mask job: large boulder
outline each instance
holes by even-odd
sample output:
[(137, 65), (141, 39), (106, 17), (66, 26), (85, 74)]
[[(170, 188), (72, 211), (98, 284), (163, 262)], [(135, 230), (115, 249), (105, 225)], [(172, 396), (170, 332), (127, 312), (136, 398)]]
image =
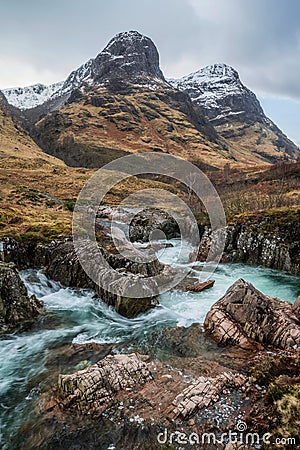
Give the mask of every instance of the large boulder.
[[(81, 251), (83, 258), (87, 258), (91, 261), (96, 260), (96, 255), (91, 252), (99, 251), (110, 268), (101, 272), (102, 283), (95, 284), (82, 268), (71, 237), (58, 239), (48, 244), (23, 245), (11, 238), (6, 238), (0, 241), (0, 257), (7, 262), (14, 262), (19, 268), (44, 267), (47, 274), (52, 279), (61, 283), (65, 286), (91, 289), (96, 291), (97, 295), (107, 304), (114, 307), (117, 312), (126, 317), (131, 318), (145, 312), (158, 304), (158, 288), (154, 281), (148, 285), (147, 280), (162, 273), (167, 273), (169, 269), (154, 258), (148, 262), (131, 259), (131, 251), (118, 253), (112, 244), (110, 236), (106, 235), (106, 230), (101, 228), (104, 242), (95, 249), (90, 247), (88, 242), (82, 245)], [(137, 279), (144, 280), (141, 284), (143, 291), (137, 298), (128, 295), (128, 285), (134, 285)], [(117, 294), (100, 287), (114, 284), (118, 286)], [(119, 274), (124, 274), (123, 278), (119, 282)], [(151, 252), (153, 249), (145, 250)], [(154, 288), (149, 289), (149, 285)]]
[[(128, 295), (128, 286), (135, 283), (138, 278), (146, 280), (154, 275), (158, 275), (164, 268), (156, 259), (148, 263), (133, 261), (123, 255), (110, 253), (104, 248), (99, 246), (98, 250), (102, 255), (110, 267), (101, 271), (101, 279), (98, 284), (94, 283), (86, 273), (81, 265), (77, 255), (72, 241), (65, 240), (61, 242), (55, 242), (46, 248), (41, 247), (40, 251), (45, 254), (44, 264), (48, 275), (53, 279), (71, 287), (89, 288), (94, 290), (104, 302), (113, 307), (120, 314), (128, 318), (132, 318), (152, 308), (158, 304), (158, 297), (156, 291), (156, 286), (150, 291), (145, 288), (142, 295), (136, 298)], [(90, 248), (86, 248), (83, 246), (81, 250), (82, 258), (88, 257), (92, 261), (96, 260), (96, 255), (91, 254)], [(102, 287), (102, 286), (117, 285), (117, 293), (112, 292)], [(124, 276), (119, 278), (120, 273)]]
[[(167, 239), (169, 239), (180, 236), (180, 232), (179, 227), (175, 219), (166, 212), (154, 209), (150, 210), (144, 211), (134, 216), (134, 217), (130, 224), (129, 234), (132, 241), (136, 241), (145, 242), (149, 241), (152, 236), (152, 232), (156, 233), (160, 231), (165, 235)], [(155, 239), (155, 234), (153, 235), (154, 239)], [(159, 237), (159, 234), (156, 235)]]
[(260, 292), (251, 284), (239, 278), (227, 291), (223, 297), (214, 304), (208, 313), (205, 320), (204, 327), (207, 333), (218, 343), (224, 345), (236, 345), (246, 349), (262, 349), (269, 346), (284, 349), (294, 349), (300, 347), (300, 321), (290, 303), (282, 301), (276, 298), (267, 296)]
[(94, 365), (73, 374), (59, 376), (58, 384), (60, 391), (62, 402), (65, 407), (74, 407), (82, 413), (89, 413), (93, 412), (96, 414), (103, 412), (107, 407), (114, 403), (116, 395), (120, 391), (130, 391), (139, 388), (149, 381), (154, 379), (146, 363), (150, 359), (146, 356), (133, 353), (128, 355), (124, 354), (114, 355), (110, 355), (105, 358)]
[(40, 314), (44, 312), (43, 307), (43, 303), (34, 296), (29, 297), (25, 286), (19, 275), (18, 271), (13, 264), (0, 263), (0, 332), (7, 332), (12, 331), (19, 325), (26, 322), (31, 322), (37, 319)]

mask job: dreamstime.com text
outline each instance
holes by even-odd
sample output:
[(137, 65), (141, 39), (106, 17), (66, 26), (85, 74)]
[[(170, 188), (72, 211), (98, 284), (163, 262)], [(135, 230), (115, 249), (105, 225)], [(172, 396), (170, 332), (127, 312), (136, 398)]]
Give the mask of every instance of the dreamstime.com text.
[(271, 433), (267, 433), (260, 435), (255, 432), (247, 432), (247, 426), (245, 422), (239, 421), (236, 426), (237, 431), (229, 431), (220, 435), (213, 433), (207, 433), (199, 434), (194, 432), (189, 434), (182, 431), (174, 431), (170, 432), (166, 427), (162, 432), (157, 434), (157, 440), (159, 444), (177, 444), (184, 445), (225, 444), (229, 442), (248, 445), (256, 445), (263, 444), (273, 446), (292, 445), (296, 445), (296, 438), (292, 437), (273, 437)]

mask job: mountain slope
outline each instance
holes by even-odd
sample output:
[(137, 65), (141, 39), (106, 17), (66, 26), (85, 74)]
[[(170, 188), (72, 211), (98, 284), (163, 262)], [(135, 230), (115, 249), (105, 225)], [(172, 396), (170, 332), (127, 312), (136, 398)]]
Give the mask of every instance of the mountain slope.
[(182, 91), (188, 93), (191, 98), (201, 109), (220, 134), (233, 145), (240, 148), (260, 155), (270, 162), (281, 160), (295, 159), (299, 153), (297, 146), (287, 138), (277, 126), (269, 119), (265, 115), (261, 106), (254, 93), (243, 85), (236, 70), (226, 64), (214, 64), (177, 80), (168, 80), (172, 85)]
[[(9, 106), (3, 94), (0, 91), (0, 236), (13, 236), (25, 242), (42, 241), (48, 241), (62, 234), (70, 234), (72, 227), (72, 208), (81, 189), (95, 171), (69, 167), (62, 161), (43, 152), (20, 125), (12, 120)], [(136, 190), (148, 188), (169, 188), (174, 192), (174, 188), (165, 185), (151, 180), (142, 180), (132, 177), (111, 190), (107, 198), (108, 204), (119, 204), (125, 193), (131, 194)], [(111, 181), (115, 174), (110, 170), (107, 174)]]
[(15, 168), (19, 167), (22, 168), (26, 167), (29, 168), (41, 167), (45, 165), (50, 166), (65, 166), (65, 164), (60, 160), (46, 154), (42, 151), (20, 124), (14, 122), (11, 116), (9, 105), (4, 95), (0, 91), (0, 154), (1, 168), (6, 168), (11, 167)]

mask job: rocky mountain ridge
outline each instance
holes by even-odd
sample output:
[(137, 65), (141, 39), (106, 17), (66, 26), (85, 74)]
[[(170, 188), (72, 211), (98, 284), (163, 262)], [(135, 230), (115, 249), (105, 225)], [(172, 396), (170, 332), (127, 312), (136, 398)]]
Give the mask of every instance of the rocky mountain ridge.
[(261, 154), (268, 158), (270, 162), (275, 162), (276, 158), (273, 150), (282, 152), (285, 158), (291, 157), (296, 159), (299, 152), (296, 145), (285, 136), (282, 132), (265, 114), (255, 94), (243, 84), (237, 71), (227, 64), (213, 64), (179, 79), (170, 79), (169, 82), (176, 88), (189, 94), (190, 98), (195, 102), (214, 126), (220, 135), (227, 139), (231, 144), (239, 146), (243, 149), (248, 149)]
[(157, 78), (157, 82), (164, 81), (164, 77), (159, 67), (159, 56), (156, 48), (151, 39), (135, 31), (130, 31), (117, 34), (97, 56), (96, 58), (92, 58), (75, 70), (70, 73), (66, 80), (49, 85), (37, 84), (30, 86), (4, 89), (3, 92), (10, 104), (22, 110), (34, 108), (48, 101), (72, 92), (75, 89), (79, 87), (84, 83), (91, 84), (102, 84), (109, 81), (108, 76), (114, 78), (129, 77), (134, 77), (138, 83), (151, 83), (151, 77)]
[(227, 116), (240, 115), (247, 113), (256, 116), (263, 117), (264, 113), (254, 93), (242, 84), (238, 72), (230, 66), (225, 64), (214, 64), (203, 68), (179, 79), (169, 79), (169, 83), (180, 90), (186, 91), (189, 95), (203, 110), (208, 118), (216, 123)]

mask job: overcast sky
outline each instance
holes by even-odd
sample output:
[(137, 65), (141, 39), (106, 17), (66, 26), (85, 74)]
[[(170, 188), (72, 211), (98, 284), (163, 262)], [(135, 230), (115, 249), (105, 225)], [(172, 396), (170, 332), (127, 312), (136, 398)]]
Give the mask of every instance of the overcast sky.
[(50, 83), (65, 79), (70, 72), (101, 51), (112, 36), (121, 31), (135, 29), (152, 38), (159, 50), (162, 69), (166, 77), (180, 77), (209, 64), (223, 62), (231, 65), (239, 71), (242, 81), (258, 95), (266, 111), (289, 136), (300, 145), (300, 0), (87, 0), (0, 0), (1, 25), (0, 30), (1, 45), (0, 58), (0, 88), (32, 84), (37, 82)]

